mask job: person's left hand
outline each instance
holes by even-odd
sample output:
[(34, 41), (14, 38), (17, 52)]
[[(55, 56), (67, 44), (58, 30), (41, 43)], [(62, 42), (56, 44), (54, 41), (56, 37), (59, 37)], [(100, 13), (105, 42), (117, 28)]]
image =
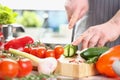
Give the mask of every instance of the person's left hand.
[(110, 22), (106, 22), (106, 23), (99, 25), (93, 26), (87, 29), (84, 33), (80, 35), (80, 37), (73, 42), (72, 43), (73, 45), (77, 45), (81, 43), (82, 43), (82, 45), (81, 49), (92, 47), (97, 46), (104, 46), (107, 42), (111, 42), (115, 40), (119, 37), (120, 33), (120, 26), (117, 25)]
[(71, 29), (73, 28), (77, 21), (83, 17), (88, 11), (89, 9), (89, 5), (88, 0), (66, 0), (65, 5), (65, 9), (67, 13), (68, 19), (69, 25), (68, 23), (68, 28)]

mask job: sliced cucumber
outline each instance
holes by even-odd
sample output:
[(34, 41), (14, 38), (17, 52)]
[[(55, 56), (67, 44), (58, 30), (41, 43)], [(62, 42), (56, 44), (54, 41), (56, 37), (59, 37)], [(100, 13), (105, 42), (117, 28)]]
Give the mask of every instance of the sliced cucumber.
[(64, 46), (64, 51), (63, 55), (66, 57), (71, 57), (75, 55), (77, 50), (77, 46), (75, 46), (71, 44), (68, 44)]
[(64, 46), (64, 51), (63, 55), (66, 57), (70, 56), (69, 55), (69, 44)]
[(75, 51), (74, 47), (69, 46), (71, 47), (69, 49), (69, 55), (68, 53), (69, 57), (70, 57), (74, 56), (75, 52)]

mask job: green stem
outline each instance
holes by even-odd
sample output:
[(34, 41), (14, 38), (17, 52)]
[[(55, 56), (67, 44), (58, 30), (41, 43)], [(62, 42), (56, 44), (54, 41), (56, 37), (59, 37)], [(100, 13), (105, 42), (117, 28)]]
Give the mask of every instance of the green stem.
[(43, 60), (35, 56), (28, 53), (24, 52), (14, 49), (10, 48), (9, 51), (10, 53), (14, 54), (28, 58), (33, 61), (37, 63), (37, 65), (40, 61), (44, 61)]

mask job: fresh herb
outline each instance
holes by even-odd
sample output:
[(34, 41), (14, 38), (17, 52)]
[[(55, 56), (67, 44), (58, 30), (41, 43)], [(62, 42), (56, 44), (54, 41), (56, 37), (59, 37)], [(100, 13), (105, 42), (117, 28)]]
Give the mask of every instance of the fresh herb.
[(49, 74), (51, 75), (42, 74), (38, 74), (34, 75), (36, 74), (31, 74), (31, 75), (24, 77), (20, 79), (17, 80), (48, 80), (48, 79), (52, 80), (56, 78), (57, 76), (58, 75)]

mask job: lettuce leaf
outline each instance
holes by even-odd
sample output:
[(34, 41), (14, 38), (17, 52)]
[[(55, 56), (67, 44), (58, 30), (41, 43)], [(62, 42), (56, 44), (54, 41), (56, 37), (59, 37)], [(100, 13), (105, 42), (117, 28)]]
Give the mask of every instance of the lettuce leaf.
[(0, 4), (0, 24), (10, 24), (15, 22), (16, 20), (16, 18), (18, 14), (15, 12), (10, 8), (6, 6), (4, 6)]

